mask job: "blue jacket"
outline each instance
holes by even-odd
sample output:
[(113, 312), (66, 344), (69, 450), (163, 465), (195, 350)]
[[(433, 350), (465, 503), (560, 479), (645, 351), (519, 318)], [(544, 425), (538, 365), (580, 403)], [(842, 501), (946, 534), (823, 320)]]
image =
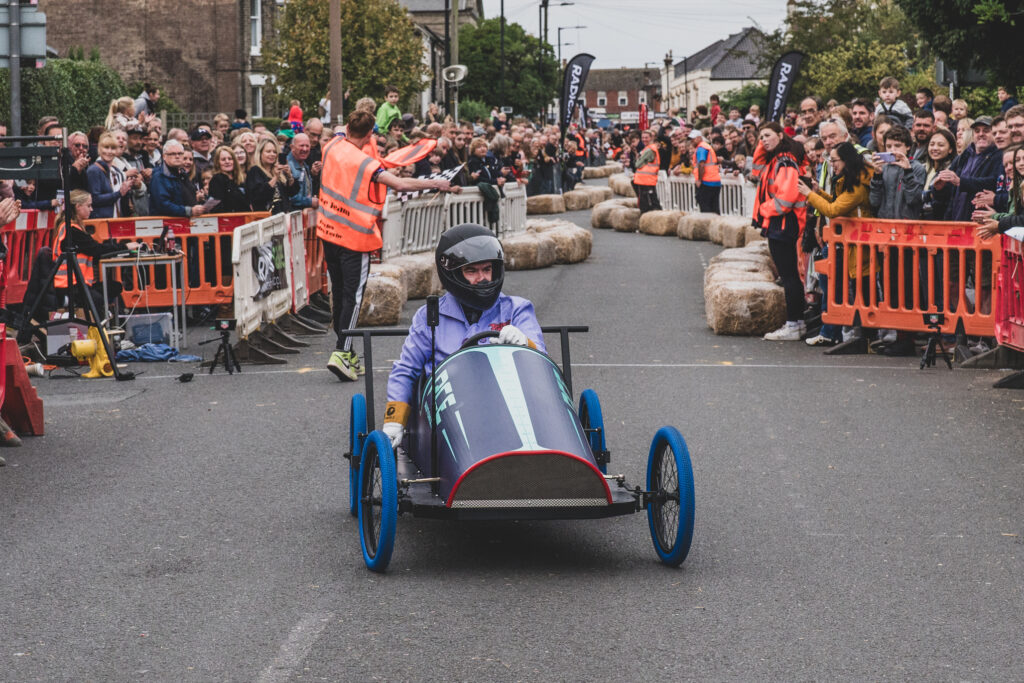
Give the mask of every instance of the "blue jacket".
[(311, 185), (311, 178), (309, 170), (305, 163), (296, 159), (290, 152), (287, 159), (292, 175), (299, 185), (299, 190), (289, 198), (293, 209), (309, 208), (312, 204)]
[[(451, 294), (445, 294), (439, 301), (439, 324), (436, 330), (436, 348), (435, 361), (438, 366), (460, 347), (465, 340), (476, 333), (488, 330), (499, 330), (508, 323), (520, 329), (535, 345), (539, 350), (546, 352), (541, 330), (531, 302), (523, 298), (501, 294), (494, 306), (483, 312), (477, 323), (471, 325), (467, 321), (461, 306)], [(426, 307), (422, 306), (414, 315), (409, 333), (403, 345), (400, 358), (394, 362), (387, 386), (387, 400), (404, 402), (411, 405), (415, 387), (419, 377), (431, 371), (430, 350), (431, 332), (426, 323)]]
[(150, 212), (155, 216), (189, 217), (191, 208), (195, 203), (195, 197), (190, 195), (189, 190), (186, 186), (187, 182), (183, 176), (171, 173), (164, 163), (160, 163), (154, 168), (150, 186)]
[(992, 143), (984, 151), (978, 152), (973, 142), (963, 153), (952, 162), (950, 169), (960, 177), (960, 183), (955, 190), (947, 212), (946, 220), (957, 221), (970, 221), (974, 208), (971, 201), (977, 193), (983, 190), (995, 190), (998, 177), (1003, 173), (1002, 160), (1002, 152)]
[(93, 208), (90, 218), (114, 218), (115, 207), (122, 198), (120, 191), (114, 190), (110, 179), (111, 167), (103, 161), (99, 159), (87, 168), (86, 176), (92, 199)]

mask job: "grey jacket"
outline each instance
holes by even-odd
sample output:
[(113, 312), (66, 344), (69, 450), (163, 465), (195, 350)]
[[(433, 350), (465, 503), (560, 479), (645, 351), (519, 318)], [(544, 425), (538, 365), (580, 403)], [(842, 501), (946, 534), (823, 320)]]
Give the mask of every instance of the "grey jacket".
[(921, 163), (911, 160), (909, 169), (904, 169), (895, 164), (886, 164), (881, 173), (876, 173), (872, 179), (869, 192), (869, 201), (876, 217), (886, 219), (919, 219), (921, 211), (923, 198), (922, 193), (926, 178), (926, 169)]

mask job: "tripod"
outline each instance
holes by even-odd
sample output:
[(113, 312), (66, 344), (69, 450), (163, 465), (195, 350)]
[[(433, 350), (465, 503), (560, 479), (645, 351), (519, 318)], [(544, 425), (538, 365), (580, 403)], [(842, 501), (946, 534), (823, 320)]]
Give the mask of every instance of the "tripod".
[[(115, 359), (114, 351), (78, 262), (78, 251), (73, 240), (70, 213), (72, 209), (68, 196), (69, 181), (68, 173), (61, 161), (60, 152), (66, 148), (66, 129), (62, 136), (4, 137), (3, 142), (60, 142), (60, 147), (37, 146), (5, 149), (0, 159), (15, 159), (20, 158), (22, 168), (0, 168), (6, 177), (44, 179), (59, 177), (65, 194), (64, 229), (65, 233), (61, 247), (62, 251), (44, 279), (40, 290), (31, 304), (24, 311), (22, 324), (31, 327), (33, 333), (54, 325), (69, 323), (77, 323), (96, 328), (101, 342), (109, 358)], [(69, 317), (57, 320), (38, 323), (32, 322), (55, 278), (62, 267), (66, 268), (69, 305)], [(135, 379), (135, 373), (121, 370), (114, 361), (112, 367), (115, 378), (120, 381)], [(74, 317), (75, 305), (77, 296), (83, 297), (85, 318)], [(25, 158), (30, 161), (26, 169)]]
[(220, 328), (220, 337), (199, 342), (199, 346), (216, 342), (220, 342), (210, 366), (208, 374), (212, 375), (222, 355), (225, 369), (229, 374), (233, 374), (236, 369), (241, 374), (241, 368), (239, 362), (236, 357), (230, 343), (230, 329), (224, 328)]
[(922, 355), (920, 363), (920, 369), (936, 366), (938, 357), (943, 359), (951, 371), (953, 369), (952, 362), (952, 354), (947, 351), (942, 340), (942, 334), (939, 326), (940, 322), (928, 325), (931, 332), (926, 349)]

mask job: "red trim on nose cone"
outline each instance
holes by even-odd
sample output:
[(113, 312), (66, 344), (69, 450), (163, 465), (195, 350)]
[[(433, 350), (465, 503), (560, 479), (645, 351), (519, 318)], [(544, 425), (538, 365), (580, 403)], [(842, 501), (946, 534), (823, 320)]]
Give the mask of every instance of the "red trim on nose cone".
[(540, 455), (560, 455), (580, 462), (587, 466), (602, 483), (608, 505), (612, 504), (612, 495), (607, 481), (604, 476), (594, 464), (577, 455), (557, 450), (539, 450), (537, 451), (513, 451), (496, 454), (483, 459), (477, 462), (461, 474), (453, 486), (445, 505), (450, 508), (461, 484), (468, 474), (485, 464), (501, 458), (521, 456)]

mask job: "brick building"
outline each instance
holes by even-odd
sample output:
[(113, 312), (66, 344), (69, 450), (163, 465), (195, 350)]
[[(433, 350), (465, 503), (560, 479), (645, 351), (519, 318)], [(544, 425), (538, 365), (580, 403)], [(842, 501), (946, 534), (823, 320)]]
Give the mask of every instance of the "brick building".
[(660, 74), (657, 69), (623, 67), (618, 69), (594, 69), (589, 72), (583, 95), (587, 107), (594, 116), (600, 118), (602, 114), (607, 118), (627, 122), (636, 122), (639, 116), (639, 105), (644, 102), (652, 113), (660, 109), (661, 95)]
[(39, 0), (39, 9), (47, 14), (47, 42), (64, 58), (71, 47), (97, 48), (103, 62), (117, 70), (126, 82), (147, 81), (162, 84), (165, 90), (185, 111), (196, 112), (232, 111), (241, 105), (255, 116), (263, 115), (263, 90), (266, 79), (261, 67), (261, 46), (272, 34), (279, 7), (278, 0), (205, 0), (199, 1), (159, 0)]

